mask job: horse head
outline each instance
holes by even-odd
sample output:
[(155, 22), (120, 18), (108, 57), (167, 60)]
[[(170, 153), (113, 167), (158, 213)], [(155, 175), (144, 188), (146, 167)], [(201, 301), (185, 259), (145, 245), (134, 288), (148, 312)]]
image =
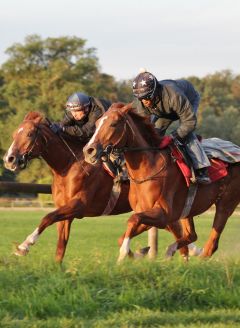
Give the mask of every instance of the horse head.
[(96, 124), (96, 128), (95, 132), (92, 137), (83, 149), (83, 152), (85, 157), (85, 161), (91, 164), (95, 164), (103, 157), (107, 156), (116, 148), (120, 148), (125, 146), (127, 141), (127, 128), (128, 124), (127, 115), (128, 111), (132, 108), (131, 104), (125, 105), (121, 103), (114, 103), (102, 117), (97, 120)]
[(5, 167), (12, 171), (18, 171), (25, 168), (29, 160), (37, 157), (41, 156), (42, 146), (44, 142), (46, 145), (46, 140), (41, 132), (40, 125), (43, 122), (48, 125), (50, 122), (44, 120), (44, 118), (41, 113), (37, 112), (29, 112), (25, 117), (23, 121), (18, 128), (13, 134), (13, 141), (11, 145), (6, 153), (3, 158)]

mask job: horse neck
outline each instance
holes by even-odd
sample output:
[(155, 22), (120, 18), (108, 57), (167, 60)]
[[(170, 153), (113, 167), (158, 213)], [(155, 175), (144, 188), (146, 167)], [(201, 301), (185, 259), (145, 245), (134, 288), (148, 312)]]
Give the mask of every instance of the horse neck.
[[(150, 169), (151, 171), (156, 166), (156, 162), (163, 161), (163, 157), (159, 155), (160, 153), (149, 149), (153, 148), (153, 146), (143, 137), (144, 133), (141, 133), (140, 129), (132, 119), (131, 117), (127, 119), (129, 120), (128, 128), (127, 143), (127, 147), (130, 151), (126, 152), (125, 155), (126, 164), (129, 172), (132, 177), (138, 176), (141, 171), (141, 175), (148, 174)], [(131, 152), (131, 148), (133, 149), (136, 148), (136, 150)], [(150, 148), (147, 150), (140, 150), (145, 148)]]
[[(73, 155), (75, 154), (78, 158), (83, 160), (81, 154), (79, 154), (79, 151), (77, 152), (73, 154), (64, 142), (59, 136), (53, 133), (46, 128), (42, 130), (44, 140), (45, 138), (46, 144), (42, 146), (41, 153), (41, 157), (45, 160), (54, 173), (62, 175), (62, 174), (66, 174), (72, 164), (76, 159)], [(71, 147), (71, 144), (68, 140), (67, 144)]]

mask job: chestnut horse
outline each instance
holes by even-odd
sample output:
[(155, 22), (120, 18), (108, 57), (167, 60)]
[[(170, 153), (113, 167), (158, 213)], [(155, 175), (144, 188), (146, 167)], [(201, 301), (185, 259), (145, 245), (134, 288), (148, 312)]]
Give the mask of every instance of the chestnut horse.
[[(25, 241), (18, 246), (16, 251), (17, 255), (26, 255), (30, 246), (34, 244), (39, 236), (45, 228), (54, 223), (58, 222), (58, 240), (56, 254), (56, 261), (62, 262), (69, 237), (71, 224), (74, 218), (80, 219), (84, 217), (100, 216), (104, 213), (113, 215), (131, 211), (128, 199), (129, 186), (129, 182), (121, 183), (121, 192), (118, 199), (112, 207), (109, 207), (110, 212), (106, 213), (112, 193), (113, 183), (113, 179), (102, 167), (102, 163), (95, 167), (86, 163), (83, 157), (82, 150), (83, 144), (76, 139), (66, 135), (56, 135), (49, 127), (50, 122), (37, 112), (30, 112), (19, 127), (14, 134), (12, 144), (4, 157), (5, 167), (13, 171), (17, 171), (25, 167), (28, 161), (41, 156), (47, 162), (53, 173), (52, 196), (57, 209), (49, 213), (42, 219), (40, 224), (31, 235), (28, 236)], [(181, 228), (179, 224), (168, 228), (178, 239), (181, 234)], [(181, 253), (186, 256), (188, 249), (181, 249)]]
[[(129, 253), (130, 239), (134, 236), (144, 231), (147, 227), (152, 226), (162, 229), (179, 219), (183, 210), (188, 192), (188, 188), (182, 174), (179, 170), (168, 149), (157, 149), (161, 139), (150, 122), (133, 111), (132, 105), (113, 104), (107, 112), (97, 121), (95, 133), (83, 149), (87, 163), (96, 164), (103, 153), (113, 151), (124, 152), (127, 167), (130, 179), (130, 187), (129, 198), (131, 206), (135, 212), (129, 219), (123, 242), (120, 249), (119, 262)], [(193, 217), (206, 211), (213, 203), (217, 206), (211, 233), (200, 256), (209, 257), (217, 250), (220, 236), (228, 219), (240, 201), (240, 169), (238, 164), (230, 164), (228, 168), (228, 175), (221, 179), (208, 185), (199, 185), (196, 194), (195, 198), (186, 221), (189, 226), (185, 228), (185, 235), (168, 247), (167, 255), (173, 255), (177, 249), (190, 243), (195, 235)]]

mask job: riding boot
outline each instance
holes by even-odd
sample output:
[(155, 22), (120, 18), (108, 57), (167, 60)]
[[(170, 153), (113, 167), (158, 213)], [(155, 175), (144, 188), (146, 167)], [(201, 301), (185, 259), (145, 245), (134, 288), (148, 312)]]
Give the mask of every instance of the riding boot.
[(207, 168), (200, 168), (202, 169), (197, 169), (196, 172), (196, 178), (198, 183), (203, 184), (210, 184), (211, 182), (210, 178), (209, 177)]

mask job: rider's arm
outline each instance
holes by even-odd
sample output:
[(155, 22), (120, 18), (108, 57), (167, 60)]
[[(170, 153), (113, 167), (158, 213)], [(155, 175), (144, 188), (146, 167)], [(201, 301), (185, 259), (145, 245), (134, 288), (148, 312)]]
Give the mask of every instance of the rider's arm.
[(177, 114), (179, 116), (180, 124), (178, 128), (176, 129), (175, 133), (182, 139), (184, 139), (189, 133), (194, 131), (196, 127), (197, 122), (197, 118), (192, 108), (192, 106), (188, 100), (184, 95), (176, 93), (171, 99), (171, 106)]
[(75, 136), (85, 140), (85, 139), (89, 139), (93, 134), (95, 130), (95, 123), (98, 118), (101, 117), (102, 113), (102, 111), (97, 107), (96, 107), (89, 113), (87, 122), (85, 124), (83, 123), (76, 124), (76, 121), (74, 122), (75, 124), (70, 126), (64, 126), (64, 132), (65, 132), (73, 136)]

